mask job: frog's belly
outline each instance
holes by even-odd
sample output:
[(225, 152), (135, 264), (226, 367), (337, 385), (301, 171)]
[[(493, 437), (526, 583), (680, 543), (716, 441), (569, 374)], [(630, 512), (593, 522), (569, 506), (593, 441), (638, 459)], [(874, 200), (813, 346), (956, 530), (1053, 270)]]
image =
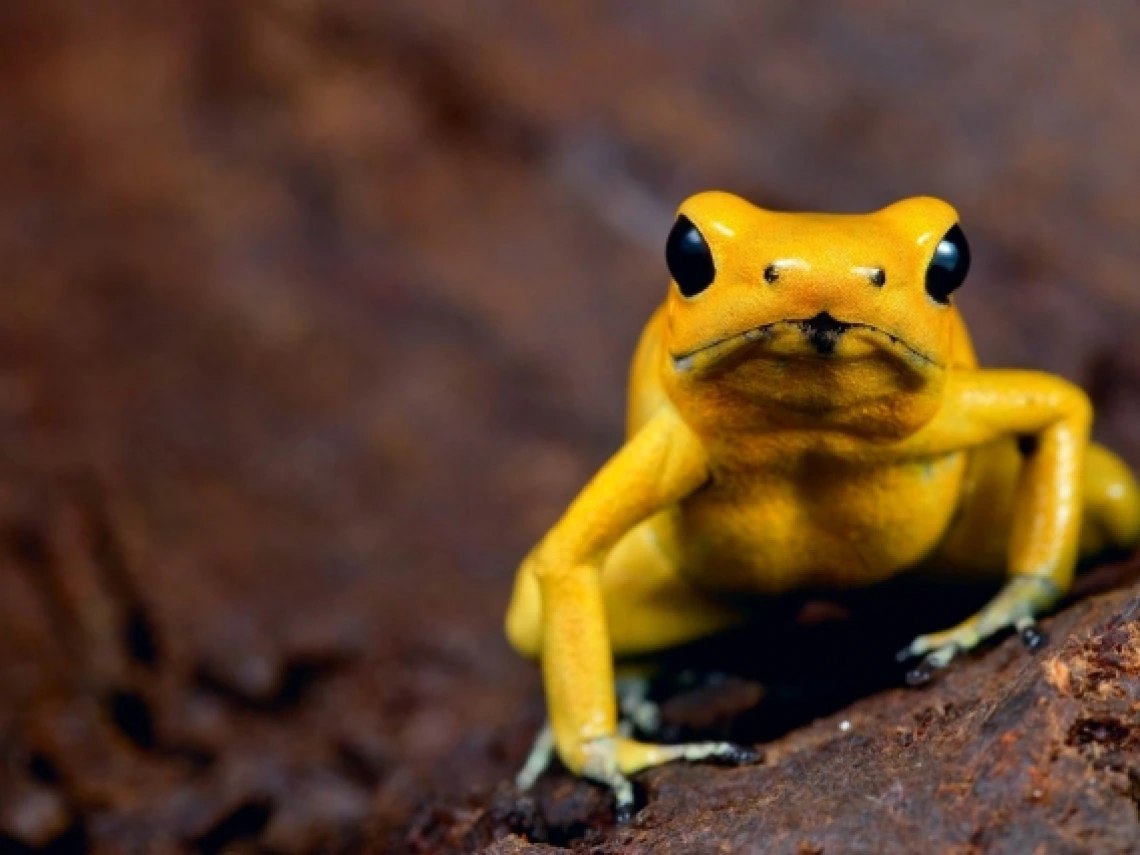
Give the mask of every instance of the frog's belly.
[(779, 593), (803, 587), (851, 587), (876, 583), (918, 564), (935, 549), (952, 519), (962, 481), (965, 455), (952, 455), (940, 460), (845, 471), (843, 466), (815, 471), (810, 478), (789, 477), (786, 473), (758, 471), (719, 481), (682, 503), (674, 517), (682, 576), (698, 587), (720, 591), (748, 593)]

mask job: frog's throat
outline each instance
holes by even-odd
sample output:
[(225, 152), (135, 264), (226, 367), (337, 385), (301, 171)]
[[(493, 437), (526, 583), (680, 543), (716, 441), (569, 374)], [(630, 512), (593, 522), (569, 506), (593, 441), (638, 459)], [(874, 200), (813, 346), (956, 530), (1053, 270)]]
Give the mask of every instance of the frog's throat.
[[(808, 336), (817, 318), (799, 320), (789, 319), (766, 324), (721, 338), (682, 354), (670, 354), (674, 369), (681, 373), (691, 372), (700, 362), (700, 369), (711, 368), (743, 347), (762, 343), (772, 337), (780, 327), (798, 327)], [(927, 368), (943, 368), (939, 362), (898, 336), (871, 324), (860, 322), (836, 322), (837, 338), (853, 328), (871, 332), (897, 349), (902, 349), (910, 358)], [(818, 348), (820, 357), (827, 357), (834, 348), (834, 340), (829, 348)]]

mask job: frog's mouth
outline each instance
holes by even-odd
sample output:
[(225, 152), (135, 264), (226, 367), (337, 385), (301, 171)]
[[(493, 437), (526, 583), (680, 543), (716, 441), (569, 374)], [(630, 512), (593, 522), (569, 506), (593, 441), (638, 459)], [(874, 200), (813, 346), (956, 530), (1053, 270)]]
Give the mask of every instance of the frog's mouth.
[[(849, 359), (864, 358), (874, 351), (892, 353), (918, 368), (938, 368), (937, 361), (898, 336), (871, 324), (839, 321), (824, 310), (808, 320), (783, 320), (759, 326), (712, 342), (680, 355), (671, 355), (675, 369), (679, 372), (703, 371), (714, 367), (723, 367), (730, 357), (745, 357), (754, 346), (762, 347), (765, 354), (790, 358)], [(841, 344), (849, 341), (856, 333), (864, 346), (843, 348)]]

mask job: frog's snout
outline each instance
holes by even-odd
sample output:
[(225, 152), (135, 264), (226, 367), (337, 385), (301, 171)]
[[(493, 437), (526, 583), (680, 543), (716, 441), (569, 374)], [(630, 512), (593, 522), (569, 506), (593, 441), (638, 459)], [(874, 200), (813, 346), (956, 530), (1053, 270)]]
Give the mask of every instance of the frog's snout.
[(841, 336), (849, 329), (850, 325), (837, 320), (826, 311), (822, 311), (810, 319), (800, 322), (800, 327), (809, 344), (821, 355), (833, 355)]

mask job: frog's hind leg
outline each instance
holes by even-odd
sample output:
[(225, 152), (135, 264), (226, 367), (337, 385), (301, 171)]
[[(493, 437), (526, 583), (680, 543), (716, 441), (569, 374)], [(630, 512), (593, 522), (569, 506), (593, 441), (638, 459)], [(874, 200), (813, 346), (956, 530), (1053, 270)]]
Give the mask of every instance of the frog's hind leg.
[(1081, 558), (1086, 559), (1106, 554), (1130, 552), (1140, 544), (1140, 487), (1127, 465), (1112, 452), (1100, 445), (1092, 444), (1087, 451), (1083, 489), (1084, 501), (1080, 546)]
[[(1006, 573), (1020, 476), (1025, 457), (1032, 449), (1009, 439), (983, 446), (972, 453), (961, 507), (928, 570), (934, 574), (973, 578), (999, 578)], [(1140, 545), (1140, 486), (1126, 464), (1111, 451), (1094, 442), (1087, 448), (1082, 483), (1082, 522), (1078, 555), (1083, 563), (1109, 553), (1125, 553)]]

